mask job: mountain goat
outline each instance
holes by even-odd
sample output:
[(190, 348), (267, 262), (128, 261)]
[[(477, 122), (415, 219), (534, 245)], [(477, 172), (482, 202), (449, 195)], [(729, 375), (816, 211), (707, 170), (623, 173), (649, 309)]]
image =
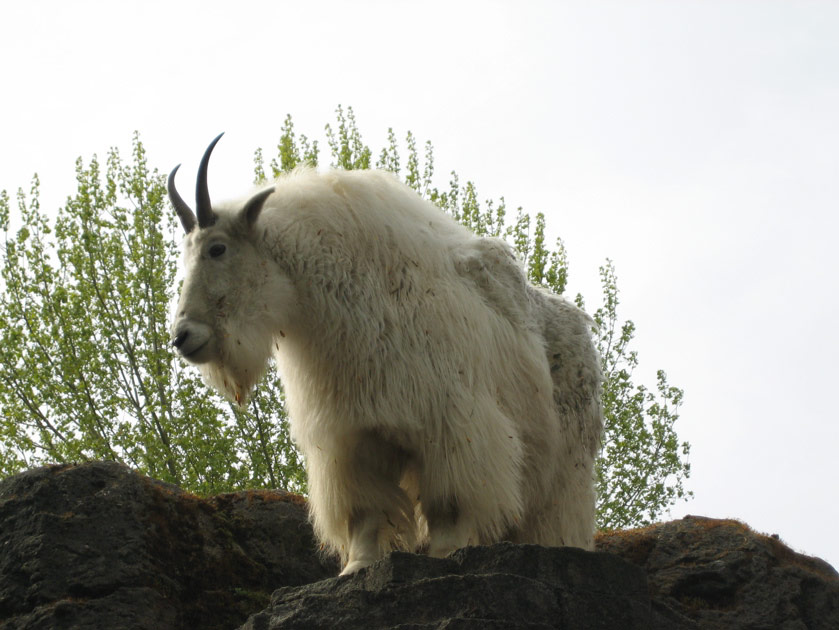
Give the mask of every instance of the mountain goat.
[(468, 544), (487, 544), (501, 540), (592, 549), (594, 526), (593, 465), (602, 432), (599, 359), (591, 341), (591, 319), (567, 300), (530, 285), (509, 247), (502, 240), (477, 237), (386, 172), (297, 170), (241, 201), (211, 205), (207, 185), (208, 162), (220, 135), (207, 147), (198, 171), (195, 215), (173, 185), (177, 166), (168, 177), (169, 197), (185, 229), (185, 277), (172, 329), (173, 343), (185, 360), (197, 365), (207, 383), (242, 404), (273, 355), (286, 391), (292, 436), (306, 459), (313, 527), (326, 550), (340, 554), (345, 575), (370, 564), (392, 549), (423, 550), (437, 558)]

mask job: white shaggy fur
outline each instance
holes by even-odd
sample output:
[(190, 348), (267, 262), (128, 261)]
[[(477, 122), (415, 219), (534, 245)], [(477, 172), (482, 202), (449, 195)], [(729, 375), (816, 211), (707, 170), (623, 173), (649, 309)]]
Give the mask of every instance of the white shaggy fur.
[[(289, 404), (292, 436), (306, 458), (313, 525), (326, 549), (340, 554), (347, 574), (369, 564), (392, 549), (423, 549), (440, 557), (459, 547), (502, 540), (592, 548), (594, 527), (593, 465), (602, 429), (599, 362), (591, 340), (591, 319), (565, 299), (529, 285), (523, 270), (504, 241), (477, 237), (387, 173), (301, 170), (281, 178), (252, 225), (241, 211), (246, 201), (214, 206), (216, 224), (191, 231), (186, 238), (187, 273), (173, 328), (175, 335), (190, 333), (180, 352), (199, 365), (207, 382), (241, 403), (258, 379), (272, 353), (277, 361)], [(224, 244), (224, 255), (210, 256), (211, 247)]]

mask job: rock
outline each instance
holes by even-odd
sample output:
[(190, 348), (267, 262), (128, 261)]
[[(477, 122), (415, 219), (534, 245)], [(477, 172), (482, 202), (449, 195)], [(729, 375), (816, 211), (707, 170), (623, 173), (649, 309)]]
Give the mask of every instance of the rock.
[(334, 578), (306, 586), (280, 589), (273, 594), (270, 608), (251, 617), (241, 630), (286, 630), (315, 628), (428, 630), (435, 628), (451, 630), (518, 629), (537, 630), (559, 628), (647, 629), (653, 626), (645, 575), (641, 569), (613, 555), (588, 552), (573, 548), (555, 548), (501, 543), (492, 546), (463, 548), (443, 560), (398, 551), (353, 575)]
[(694, 622), (696, 627), (710, 630), (740, 628), (839, 629), (839, 574), (827, 562), (793, 552), (776, 538), (757, 534), (739, 521), (690, 517), (641, 529), (598, 535), (597, 546), (599, 550), (621, 556), (645, 570), (648, 578), (651, 598), (659, 610)]
[(201, 499), (112, 462), (40, 468), (0, 481), (0, 630), (81, 629), (280, 629), (325, 627), (415, 630), (638, 628), (664, 630), (732, 628), (839, 629), (839, 574), (825, 562), (795, 553), (777, 539), (757, 534), (741, 523), (693, 517), (640, 529), (599, 535), (596, 552), (505, 543), (459, 550), (445, 560), (397, 552), (353, 576), (337, 577), (338, 565), (319, 559), (302, 497), (281, 492), (246, 492)]
[(3, 630), (61, 628), (120, 628), (163, 630), (170, 628), (232, 629), (269, 602), (269, 593), (280, 585), (306, 584), (335, 574), (338, 566), (317, 560), (312, 532), (307, 520), (305, 502), (298, 496), (280, 492), (252, 492), (220, 495), (204, 501), (170, 485), (144, 477), (117, 463), (98, 462), (76, 466), (57, 466), (35, 469), (0, 482), (0, 626)]
[(833, 630), (839, 628), (839, 574), (824, 561), (795, 553), (775, 538), (759, 535), (737, 521), (691, 517), (678, 521), (597, 536), (598, 554), (570, 548), (550, 548), (504, 543), (488, 547), (465, 548), (443, 560), (397, 552), (355, 575), (330, 579), (310, 585), (275, 591), (269, 608), (251, 617), (241, 630), (286, 630), (337, 626), (348, 629), (367, 628), (400, 630), (506, 628), (519, 629), (611, 629), (650, 628), (663, 630), (714, 629), (791, 629)]

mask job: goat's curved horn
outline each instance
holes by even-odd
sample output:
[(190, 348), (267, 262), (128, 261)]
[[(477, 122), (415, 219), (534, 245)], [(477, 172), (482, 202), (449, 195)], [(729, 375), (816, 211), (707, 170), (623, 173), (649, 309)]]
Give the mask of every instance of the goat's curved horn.
[(193, 230), (196, 224), (196, 219), (195, 215), (189, 206), (184, 201), (177, 192), (174, 181), (176, 173), (181, 165), (177, 165), (171, 172), (168, 178), (167, 186), (168, 194), (170, 201), (174, 207), (187, 234)]
[(196, 186), (196, 209), (198, 224), (200, 228), (205, 228), (214, 224), (217, 218), (212, 209), (209, 195), (207, 179), (207, 173), (210, 156), (216, 144), (224, 134), (222, 132), (212, 141), (206, 150), (201, 160), (198, 171)]

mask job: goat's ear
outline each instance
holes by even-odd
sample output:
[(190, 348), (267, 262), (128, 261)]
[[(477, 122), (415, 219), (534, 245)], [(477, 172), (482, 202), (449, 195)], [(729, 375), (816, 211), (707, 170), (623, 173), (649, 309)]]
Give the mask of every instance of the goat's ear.
[(261, 211), (265, 200), (275, 191), (274, 187), (271, 187), (260, 192), (251, 198), (245, 205), (242, 210), (240, 215), (247, 223), (248, 227), (252, 227), (255, 223)]

